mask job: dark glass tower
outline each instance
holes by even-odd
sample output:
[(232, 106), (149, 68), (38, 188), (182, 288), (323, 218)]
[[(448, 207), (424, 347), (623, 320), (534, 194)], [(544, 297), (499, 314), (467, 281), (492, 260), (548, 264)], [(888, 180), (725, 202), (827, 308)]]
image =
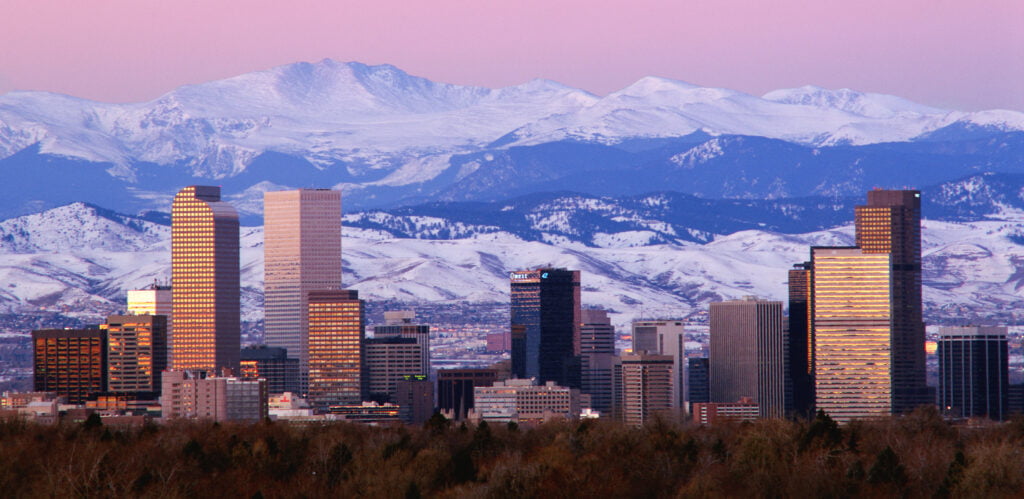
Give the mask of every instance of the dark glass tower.
[(867, 204), (855, 207), (856, 241), (864, 255), (889, 253), (892, 279), (891, 294), (891, 315), (892, 413), (906, 413), (921, 404), (933, 404), (926, 383), (925, 344), (925, 330), (922, 315), (921, 199), (919, 190), (874, 190), (867, 193)]
[(788, 274), (789, 305), (788, 328), (788, 354), (789, 372), (793, 393), (793, 409), (796, 414), (808, 417), (813, 415), (814, 404), (813, 359), (813, 341), (811, 324), (813, 315), (812, 306), (812, 265), (810, 261), (800, 264), (795, 264)]
[(1004, 419), (1008, 411), (1008, 345), (1005, 327), (944, 327), (940, 329), (938, 345), (939, 369), (939, 400), (941, 409), (949, 415), (956, 417), (986, 417), (996, 421)]
[(579, 358), (580, 350), (580, 272), (554, 268), (511, 272), (511, 326), (523, 326), (524, 340), (520, 349), (513, 341), (513, 375), (520, 378), (535, 378), (542, 384), (548, 381), (553, 381), (562, 386), (580, 388)]

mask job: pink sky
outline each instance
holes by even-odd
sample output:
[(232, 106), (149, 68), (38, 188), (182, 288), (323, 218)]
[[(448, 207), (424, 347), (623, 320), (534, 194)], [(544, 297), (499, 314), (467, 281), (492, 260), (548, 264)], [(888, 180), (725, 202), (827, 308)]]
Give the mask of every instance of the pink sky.
[(335, 60), (393, 64), (411, 73), (438, 81), (499, 87), (543, 77), (604, 95), (649, 74), (703, 85), (725, 87), (760, 95), (769, 90), (810, 84), (895, 94), (926, 104), (966, 110), (997, 108), (1024, 110), (1024, 0), (862, 0), (858, 2), (827, 0), (582, 1), (578, 0), (388, 0), (366, 1), (252, 0), (231, 2), (211, 0), (4, 0), (0, 8), (0, 93), (12, 90), (47, 90), (106, 101), (122, 102), (148, 100), (185, 83), (197, 83), (298, 61)]

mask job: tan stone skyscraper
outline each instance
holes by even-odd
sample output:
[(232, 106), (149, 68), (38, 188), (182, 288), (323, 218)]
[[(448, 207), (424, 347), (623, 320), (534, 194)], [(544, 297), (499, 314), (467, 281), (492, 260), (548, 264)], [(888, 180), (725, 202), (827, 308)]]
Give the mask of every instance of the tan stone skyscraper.
[(309, 336), (304, 296), (309, 291), (341, 288), (342, 267), (341, 262), (341, 191), (325, 189), (301, 189), (287, 191), (268, 192), (264, 193), (265, 319), (265, 341), (269, 346), (285, 348), (289, 357), (298, 358), (304, 380), (309, 370)]
[(237, 212), (231, 205), (220, 200), (220, 188), (215, 186), (188, 186), (177, 193), (172, 204), (172, 364), (172, 368), (213, 371), (225, 367), (238, 370), (240, 353), (240, 301), (239, 224)]

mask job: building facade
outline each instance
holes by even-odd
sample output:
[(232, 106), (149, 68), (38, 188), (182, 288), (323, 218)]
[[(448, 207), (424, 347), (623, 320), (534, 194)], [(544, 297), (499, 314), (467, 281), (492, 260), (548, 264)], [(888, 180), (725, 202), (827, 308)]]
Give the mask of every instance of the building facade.
[(342, 284), (341, 227), (341, 191), (325, 189), (299, 189), (264, 193), (264, 282), (265, 340), (268, 346), (283, 348), (293, 357), (299, 359), (302, 377), (309, 371), (309, 343), (305, 296), (309, 291), (340, 289)]
[(672, 390), (672, 407), (681, 411), (685, 409), (686, 401), (686, 371), (685, 332), (683, 322), (676, 320), (637, 320), (632, 323), (634, 345), (633, 354), (647, 353), (672, 356), (674, 361), (673, 367)]
[(617, 372), (619, 380), (616, 384), (620, 392), (615, 397), (619, 402), (619, 413), (623, 422), (628, 425), (639, 426), (651, 420), (658, 414), (671, 418), (672, 406), (672, 383), (675, 360), (672, 356), (648, 354), (622, 355)]
[(308, 309), (309, 399), (312, 405), (321, 410), (333, 405), (344, 405), (361, 404), (365, 395), (362, 346), (365, 339), (365, 307), (356, 290), (323, 290), (307, 292), (306, 300)]
[[(580, 272), (553, 268), (542, 268), (533, 270), (515, 271), (510, 274), (511, 292), (511, 322), (513, 333), (513, 374), (520, 378), (535, 378), (540, 382), (555, 381), (559, 386), (580, 387), (579, 373)], [(521, 327), (523, 341), (518, 349), (515, 335), (517, 326)]]
[(189, 186), (178, 192), (172, 204), (172, 314), (171, 366), (176, 369), (216, 371), (222, 368), (238, 369), (240, 348), (240, 300), (239, 225), (237, 211), (229, 204), (221, 201), (220, 188), (212, 186)]
[(980, 417), (1000, 421), (1005, 419), (1009, 412), (1009, 385), (1007, 327), (970, 326), (966, 327), (940, 327), (938, 346), (939, 368), (939, 406), (944, 413), (950, 416), (964, 418)]
[(815, 406), (841, 423), (857, 418), (886, 416), (892, 413), (892, 316), (891, 297), (892, 281), (890, 257), (887, 253), (868, 254), (857, 248), (838, 248), (821, 247), (812, 249), (813, 266), (813, 305)]
[(374, 338), (389, 338), (394, 337), (414, 339), (420, 347), (422, 372), (416, 374), (430, 376), (430, 327), (426, 325), (416, 324), (414, 311), (387, 311), (384, 313), (385, 319), (385, 325), (374, 326)]
[(559, 419), (567, 420), (578, 419), (580, 412), (580, 395), (577, 389), (558, 386), (552, 381), (539, 386), (534, 379), (510, 379), (496, 382), (491, 386), (481, 386), (474, 389), (475, 406), (473, 410), (475, 417), (485, 421), (498, 422), (511, 422), (533, 424)]
[(709, 359), (705, 357), (688, 359), (688, 376), (687, 380), (688, 392), (688, 400), (691, 405), (697, 403), (705, 403), (710, 402), (710, 368)]
[(364, 358), (367, 393), (367, 399), (383, 403), (387, 402), (396, 403), (398, 381), (410, 376), (426, 376), (423, 362), (422, 347), (416, 338), (406, 338), (398, 336), (371, 338), (364, 340)]
[(438, 410), (451, 415), (452, 420), (464, 420), (468, 413), (475, 405), (474, 388), (493, 385), (497, 377), (497, 371), (493, 369), (442, 369), (437, 371), (437, 388)]
[(811, 262), (804, 262), (793, 267), (788, 273), (789, 311), (787, 329), (789, 374), (793, 393), (793, 409), (795, 413), (804, 417), (812, 417), (814, 410), (814, 383), (813, 378), (814, 364), (813, 351), (814, 347), (812, 322), (813, 318), (812, 271), (813, 267)]
[(168, 367), (167, 318), (162, 315), (111, 315), (101, 327), (107, 333), (107, 360), (108, 390), (120, 394), (147, 394), (158, 395), (161, 388), (161, 373)]
[(99, 329), (46, 329), (32, 331), (33, 353), (33, 389), (37, 392), (53, 392), (65, 398), (69, 404), (84, 404), (89, 397), (107, 391), (107, 340), (106, 331)]
[(162, 389), (161, 398), (162, 418), (167, 419), (183, 418), (208, 420), (218, 422), (257, 422), (268, 418), (268, 396), (266, 379), (249, 379), (227, 376), (207, 376), (202, 372), (168, 370), (162, 373)]
[(741, 300), (710, 303), (710, 397), (712, 402), (730, 403), (748, 397), (758, 403), (762, 417), (784, 418), (792, 409), (792, 389), (788, 384), (787, 343), (783, 326), (782, 303), (778, 301), (761, 300), (750, 297)]
[(287, 349), (261, 345), (244, 348), (241, 352), (241, 376), (245, 378), (266, 378), (269, 394), (279, 394), (287, 392), (300, 393), (300, 370), (299, 359), (287, 355)]

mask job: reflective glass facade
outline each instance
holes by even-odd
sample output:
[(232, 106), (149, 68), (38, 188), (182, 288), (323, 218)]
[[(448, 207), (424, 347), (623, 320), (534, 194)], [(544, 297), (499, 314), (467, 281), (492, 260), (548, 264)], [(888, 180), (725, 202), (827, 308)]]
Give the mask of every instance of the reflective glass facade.
[(793, 409), (796, 414), (808, 417), (812, 416), (814, 403), (813, 361), (813, 338), (811, 330), (812, 316), (812, 266), (811, 261), (795, 265), (788, 273), (789, 312), (787, 336), (789, 372), (793, 393)]
[(364, 305), (355, 290), (321, 290), (307, 292), (309, 372), (309, 401), (317, 408), (325, 409), (332, 405), (359, 404), (363, 399), (363, 379), (362, 346), (365, 335), (364, 330), (365, 319)]
[(1008, 412), (1008, 352), (1007, 331), (1005, 327), (968, 326), (964, 327), (944, 327), (940, 329), (938, 345), (939, 369), (939, 401), (941, 410), (949, 416), (965, 418), (984, 417), (999, 421), (1004, 419)]
[(107, 333), (108, 390), (117, 393), (159, 393), (161, 384), (161, 372), (167, 368), (167, 318), (162, 315), (115, 315), (107, 317), (107, 323), (101, 326)]
[(171, 364), (174, 369), (214, 371), (227, 367), (237, 371), (239, 367), (240, 337), (239, 225), (237, 212), (230, 204), (220, 201), (220, 188), (211, 186), (189, 186), (178, 192), (172, 204), (172, 319)]
[(813, 248), (813, 311), (816, 408), (825, 411), (835, 420), (843, 422), (856, 418), (885, 416), (892, 412), (891, 299), (892, 279), (889, 253), (867, 254), (858, 248)]
[(325, 189), (300, 189), (264, 193), (265, 339), (268, 346), (285, 348), (291, 356), (299, 359), (301, 373), (307, 373), (309, 368), (308, 337), (306, 306), (303, 298), (308, 291), (340, 289), (342, 276), (341, 253), (341, 192)]
[(67, 398), (69, 404), (83, 404), (90, 395), (106, 391), (106, 332), (100, 329), (51, 329), (33, 331), (32, 336), (34, 355), (34, 391), (38, 392), (51, 391)]
[(579, 335), (580, 313), (580, 272), (563, 269), (545, 268), (512, 272), (510, 276), (511, 288), (511, 327), (522, 326), (522, 345), (517, 345), (513, 336), (513, 356), (523, 358), (513, 358), (514, 375), (520, 378), (536, 378), (540, 384), (551, 380), (562, 386), (579, 388), (579, 367), (580, 339)]

